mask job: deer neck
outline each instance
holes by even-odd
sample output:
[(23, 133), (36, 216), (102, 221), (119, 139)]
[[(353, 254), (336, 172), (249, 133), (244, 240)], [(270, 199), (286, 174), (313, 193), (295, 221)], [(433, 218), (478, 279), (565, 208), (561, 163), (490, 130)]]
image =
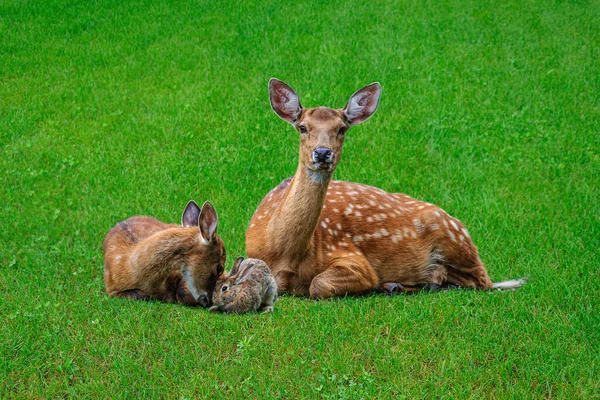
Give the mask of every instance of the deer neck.
[(193, 230), (189, 230), (185, 228), (173, 228), (160, 231), (139, 243), (132, 257), (131, 262), (137, 265), (137, 271), (142, 275), (147, 274), (147, 276), (166, 276), (175, 269), (181, 268), (185, 263), (185, 253), (193, 247), (195, 240), (198, 240)]
[(275, 239), (278, 252), (282, 252), (292, 259), (301, 259), (307, 256), (313, 249), (313, 235), (320, 218), (332, 172), (321, 174), (307, 169), (304, 165), (300, 164), (286, 192), (283, 200), (273, 216), (269, 225), (271, 233), (270, 237)]

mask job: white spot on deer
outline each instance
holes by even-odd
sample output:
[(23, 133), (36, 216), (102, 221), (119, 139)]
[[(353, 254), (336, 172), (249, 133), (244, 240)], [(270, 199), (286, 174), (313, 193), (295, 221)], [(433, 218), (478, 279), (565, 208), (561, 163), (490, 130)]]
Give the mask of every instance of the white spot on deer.
[(332, 210), (336, 213), (339, 213), (339, 209), (335, 208)]
[(436, 210), (435, 212), (434, 210), (434, 214), (438, 217), (442, 216), (441, 215), (440, 212)]
[(458, 231), (459, 230), (458, 225), (453, 221), (455, 220), (450, 220), (450, 223), (454, 229)]
[(469, 233), (467, 229), (463, 227), (462, 230), (463, 234), (468, 238), (470, 237)]
[(378, 208), (380, 210), (385, 210), (385, 208), (381, 205), (379, 205)]
[(118, 254), (120, 255), (116, 255), (114, 258), (116, 262), (120, 261), (122, 257), (122, 255)]
[(407, 201), (406, 203), (407, 205), (411, 205), (417, 203), (414, 201)]
[(425, 229), (425, 227), (419, 218), (414, 218), (413, 221), (413, 223), (418, 232), (422, 233)]
[(356, 211), (355, 214), (355, 216), (359, 217), (363, 215), (362, 214), (360, 211)]
[(381, 213), (380, 216), (381, 219), (385, 219), (389, 216), (387, 214), (383, 213)]
[(351, 214), (352, 212), (352, 208), (348, 207), (344, 212), (344, 215), (347, 216)]
[(342, 227), (340, 223), (338, 223), (337, 222), (336, 227), (339, 231), (340, 229), (341, 231)]
[(359, 194), (357, 191), (351, 191), (347, 193), (347, 194), (351, 196), (355, 196)]
[(325, 221), (328, 225), (330, 223), (330, 219), (329, 218), (325, 218)]
[(431, 232), (432, 231), (436, 231), (439, 227), (439, 225), (437, 224), (434, 224), (430, 225)]
[(334, 203), (337, 201), (335, 199), (331, 198), (330, 199), (329, 197), (328, 202)]
[(349, 233), (346, 233), (346, 237), (350, 238), (353, 236)]
[(378, 239), (382, 238), (382, 234), (380, 232), (376, 232), (372, 234), (372, 237)]
[(446, 228), (449, 226), (448, 223), (449, 222), (445, 219), (443, 219), (443, 223)]
[(371, 216), (367, 217), (367, 222), (373, 222), (373, 217), (369, 217)]
[(342, 193), (338, 191), (336, 191), (335, 194), (339, 196), (343, 194)]
[(464, 237), (462, 234), (460, 235), (459, 236), (459, 241), (462, 242), (463, 242), (465, 238)]
[(424, 207), (425, 209), (425, 205), (420, 205), (416, 208), (419, 210), (423, 209)]
[(408, 236), (410, 231), (408, 227), (405, 227), (403, 228), (404, 236)]
[(322, 220), (321, 224), (322, 228), (326, 229), (327, 227), (327, 225), (324, 220), (323, 222)]
[(449, 230), (447, 230), (447, 233), (451, 240), (455, 242), (456, 242), (456, 238), (454, 234), (455, 233), (453, 233)]
[(331, 250), (334, 251), (336, 250), (336, 246), (332, 245), (331, 246)]
[(412, 231), (411, 234), (412, 238), (415, 238), (413, 239), (417, 238), (417, 234), (416, 231)]
[(369, 204), (374, 207), (375, 205), (376, 207), (376, 202), (372, 200), (369, 200)]
[(384, 236), (384, 237), (389, 235), (389, 232), (384, 228), (383, 227), (380, 231), (382, 236)]
[(333, 235), (333, 230), (332, 229), (328, 229), (328, 233), (331, 235)]
[(391, 209), (392, 207), (389, 203), (385, 203), (382, 205), (386, 208)]
[(363, 236), (362, 235), (358, 235), (354, 237), (353, 240), (356, 243), (361, 242), (363, 240)]
[(338, 246), (343, 247), (348, 247), (348, 244), (345, 242), (340, 242), (339, 241)]
[(368, 240), (370, 239), (372, 235), (370, 234), (365, 234), (365, 239)]
[(251, 225), (250, 223), (250, 228), (254, 227), (255, 225), (253, 222)]
[(257, 218), (260, 220), (263, 218), (262, 214), (261, 216), (260, 214)]

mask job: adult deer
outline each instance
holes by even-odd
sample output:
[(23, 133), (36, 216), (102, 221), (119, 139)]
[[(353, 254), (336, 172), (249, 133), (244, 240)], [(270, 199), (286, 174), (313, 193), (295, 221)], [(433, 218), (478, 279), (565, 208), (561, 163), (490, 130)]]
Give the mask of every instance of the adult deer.
[(217, 234), (218, 217), (215, 208), (207, 201), (201, 209), (194, 201), (190, 201), (183, 212), (181, 225), (167, 224), (148, 216), (135, 216), (118, 223), (107, 235), (103, 243), (104, 263), (104, 279), (108, 296), (149, 300), (153, 299), (169, 302), (176, 302), (187, 305), (207, 307), (211, 305), (212, 295), (217, 279), (223, 271), (226, 257), (224, 243)]
[(420, 289), (424, 287), (435, 289), (445, 285), (486, 289), (497, 288), (512, 289), (522, 286), (524, 279), (492, 283), (467, 230), (462, 223), (434, 205), (400, 194), (394, 194), (363, 184), (330, 180), (340, 158), (345, 136), (349, 128), (366, 120), (376, 111), (381, 93), (380, 83), (369, 84), (353, 94), (343, 110), (324, 107), (303, 109), (295, 91), (283, 81), (271, 79), (269, 89), (271, 105), (276, 114), (293, 125), (300, 135), (299, 165), (294, 176), (285, 180), (266, 195), (253, 216), (246, 234), (246, 253), (250, 257), (263, 259), (271, 268), (280, 291), (320, 298), (362, 293), (378, 289), (391, 292)]

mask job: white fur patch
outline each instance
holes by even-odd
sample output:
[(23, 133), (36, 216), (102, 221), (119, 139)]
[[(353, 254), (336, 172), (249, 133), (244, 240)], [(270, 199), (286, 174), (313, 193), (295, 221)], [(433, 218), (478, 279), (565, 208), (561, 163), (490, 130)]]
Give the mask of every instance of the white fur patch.
[(456, 238), (454, 234), (454, 233), (449, 230), (447, 230), (447, 233), (451, 240), (455, 242), (456, 242)]
[(324, 184), (330, 176), (330, 172), (323, 170), (313, 170), (309, 168), (307, 168), (307, 174), (312, 181), (318, 184)]
[(195, 285), (191, 272), (188, 268), (181, 268), (181, 272), (182, 276), (186, 283), (190, 291), (190, 292), (196, 301), (200, 296), (200, 294), (198, 290)]

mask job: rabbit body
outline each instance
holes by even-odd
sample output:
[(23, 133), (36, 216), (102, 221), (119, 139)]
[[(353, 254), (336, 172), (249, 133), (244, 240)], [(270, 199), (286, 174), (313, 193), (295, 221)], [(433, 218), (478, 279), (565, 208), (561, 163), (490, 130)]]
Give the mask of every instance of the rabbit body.
[(236, 261), (229, 275), (224, 278), (219, 279), (215, 287), (213, 298), (213, 305), (209, 311), (218, 311), (228, 313), (240, 314), (257, 311), (269, 312), (273, 311), (273, 305), (277, 298), (277, 285), (275, 280), (271, 273), (270, 269), (264, 261), (257, 259), (250, 258), (245, 260), (240, 256)]

